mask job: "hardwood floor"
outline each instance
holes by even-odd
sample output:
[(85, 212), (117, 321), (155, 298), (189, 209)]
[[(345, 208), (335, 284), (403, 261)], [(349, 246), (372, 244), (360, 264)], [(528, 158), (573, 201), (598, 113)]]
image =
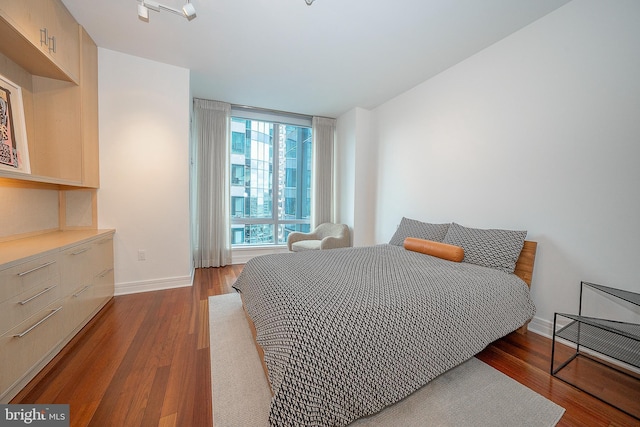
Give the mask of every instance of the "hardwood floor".
[[(207, 298), (211, 295), (227, 294), (243, 266), (229, 266), (222, 268), (197, 269), (193, 287), (115, 297), (47, 367), (14, 399), (11, 403), (70, 403), (71, 426), (150, 426), (211, 427), (212, 420)], [(549, 375), (550, 340), (532, 333), (524, 335), (514, 333), (493, 343), (476, 357), (565, 408), (566, 412), (558, 426), (640, 426), (639, 421)], [(614, 383), (609, 388), (614, 398), (638, 404), (638, 384), (624, 388)], [(601, 373), (595, 366), (583, 366), (583, 377), (595, 377)]]

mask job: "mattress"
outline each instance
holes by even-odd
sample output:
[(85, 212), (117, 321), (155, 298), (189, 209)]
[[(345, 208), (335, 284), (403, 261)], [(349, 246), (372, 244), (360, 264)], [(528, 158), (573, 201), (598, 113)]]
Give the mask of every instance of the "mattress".
[(270, 425), (344, 426), (361, 417), (374, 414), (407, 396), (434, 378), (470, 358), (495, 340), (515, 330), (533, 317), (535, 310), (527, 285), (515, 275), (473, 264), (452, 262), (386, 244), (376, 246), (260, 256), (248, 262), (233, 287), (242, 294), (245, 307), (255, 326), (257, 343), (262, 347), (273, 394), (270, 413)]

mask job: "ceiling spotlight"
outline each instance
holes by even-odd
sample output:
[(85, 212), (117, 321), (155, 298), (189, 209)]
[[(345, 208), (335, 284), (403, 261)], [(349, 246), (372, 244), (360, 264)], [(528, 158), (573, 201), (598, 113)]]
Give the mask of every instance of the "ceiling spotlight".
[(310, 6), (315, 1), (313, 0), (305, 0), (306, 4)]
[(196, 17), (196, 12), (194, 6), (188, 1), (182, 8), (183, 13), (186, 18), (190, 21)]
[(141, 4), (138, 4), (138, 15), (139, 19), (144, 21), (147, 22), (149, 21), (149, 10), (143, 3), (139, 3)]
[(145, 22), (149, 22), (149, 9), (158, 12), (162, 10), (168, 11), (182, 16), (186, 18), (190, 21), (196, 17), (196, 12), (195, 7), (191, 4), (189, 0), (184, 5), (181, 10), (176, 9), (172, 7), (164, 5), (152, 0), (140, 0), (138, 6), (138, 17)]

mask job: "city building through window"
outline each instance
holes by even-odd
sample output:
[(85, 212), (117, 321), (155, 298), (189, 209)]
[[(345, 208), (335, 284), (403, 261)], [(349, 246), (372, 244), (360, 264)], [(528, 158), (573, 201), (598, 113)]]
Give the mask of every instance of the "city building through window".
[(231, 237), (233, 246), (270, 245), (284, 245), (289, 234), (294, 231), (308, 232), (310, 228), (312, 159), (312, 130), (310, 126), (302, 126), (298, 124), (287, 124), (277, 121), (261, 120), (234, 115), (232, 110), (231, 129), (230, 179), (231, 183)]

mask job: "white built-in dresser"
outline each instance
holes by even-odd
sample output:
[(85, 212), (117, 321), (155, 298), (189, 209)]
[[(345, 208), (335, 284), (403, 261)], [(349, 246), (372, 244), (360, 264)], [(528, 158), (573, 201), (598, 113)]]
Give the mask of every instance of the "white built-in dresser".
[(53, 232), (31, 237), (0, 243), (0, 402), (6, 403), (26, 385), (91, 319), (114, 295), (113, 242), (114, 230), (70, 230)]
[[(23, 169), (0, 168), (0, 325), (0, 403), (8, 402), (71, 340), (114, 295), (113, 230), (98, 230), (97, 191), (99, 185), (98, 72), (98, 53), (96, 44), (60, 0), (0, 0), (0, 77), (20, 88), (23, 108), (14, 112), (23, 116), (28, 150), (22, 151)], [(14, 89), (13, 102), (20, 98)]]

